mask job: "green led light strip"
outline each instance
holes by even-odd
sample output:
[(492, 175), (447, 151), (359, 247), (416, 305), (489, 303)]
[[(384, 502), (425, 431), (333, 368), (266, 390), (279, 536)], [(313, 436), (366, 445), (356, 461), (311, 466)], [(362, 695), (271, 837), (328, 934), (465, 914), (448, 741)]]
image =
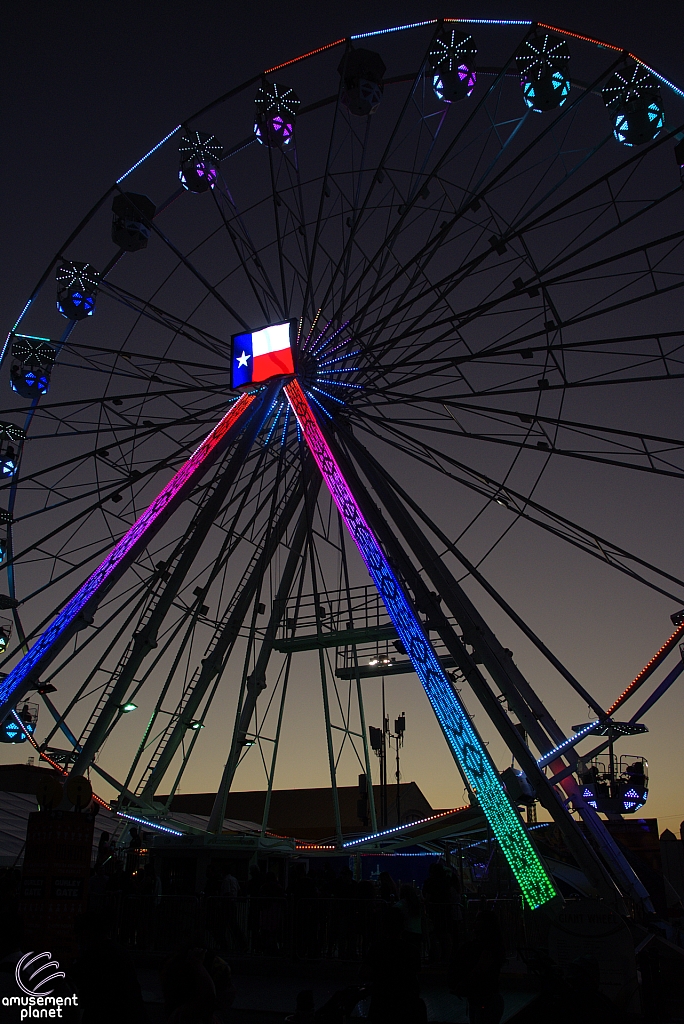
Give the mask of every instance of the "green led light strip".
[(534, 909), (557, 897), (558, 893), (525, 831), (518, 813), (509, 801), (494, 766), (443, 670), (431, 644), (361, 511), (319, 427), (305, 394), (297, 381), (293, 380), (284, 389), (308, 446), (322, 473), (323, 478), (383, 600), (388, 613), (423, 685), (451, 749), (479, 802), (529, 906)]

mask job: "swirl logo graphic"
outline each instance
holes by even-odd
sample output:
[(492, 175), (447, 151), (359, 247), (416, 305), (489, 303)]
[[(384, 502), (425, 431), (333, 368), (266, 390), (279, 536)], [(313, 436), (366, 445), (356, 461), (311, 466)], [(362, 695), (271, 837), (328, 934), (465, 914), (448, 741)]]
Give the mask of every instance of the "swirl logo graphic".
[[(46, 951), (41, 953), (31, 951), (26, 954), (17, 962), (15, 970), (15, 977), (18, 987), (28, 996), (37, 996), (51, 995), (55, 989), (44, 989), (45, 985), (58, 978), (65, 978), (65, 973), (59, 970), (60, 964), (56, 961), (51, 959), (51, 953)], [(44, 973), (52, 970), (54, 973)], [(32, 988), (27, 986), (34, 984)]]

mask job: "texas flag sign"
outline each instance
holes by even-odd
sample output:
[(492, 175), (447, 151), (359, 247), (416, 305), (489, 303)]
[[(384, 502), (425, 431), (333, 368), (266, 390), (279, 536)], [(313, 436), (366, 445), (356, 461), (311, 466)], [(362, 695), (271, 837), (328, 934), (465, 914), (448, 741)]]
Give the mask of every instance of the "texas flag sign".
[(235, 334), (232, 338), (231, 363), (231, 386), (236, 389), (263, 382), (274, 376), (286, 375), (294, 373), (292, 345), (293, 320), (268, 326), (255, 332)]

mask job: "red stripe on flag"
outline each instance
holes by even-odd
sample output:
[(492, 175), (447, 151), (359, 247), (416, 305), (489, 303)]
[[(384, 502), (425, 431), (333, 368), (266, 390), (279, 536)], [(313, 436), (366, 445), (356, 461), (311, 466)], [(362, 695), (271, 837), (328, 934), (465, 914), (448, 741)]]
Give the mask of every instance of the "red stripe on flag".
[(252, 378), (253, 383), (264, 381), (275, 375), (290, 374), (294, 372), (292, 353), (290, 348), (285, 348), (280, 350), (253, 357)]

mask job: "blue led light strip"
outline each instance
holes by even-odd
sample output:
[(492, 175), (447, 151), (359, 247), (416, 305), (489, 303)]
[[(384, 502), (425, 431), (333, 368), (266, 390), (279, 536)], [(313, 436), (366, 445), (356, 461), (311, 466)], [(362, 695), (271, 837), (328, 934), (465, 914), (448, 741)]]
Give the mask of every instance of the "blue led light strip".
[(174, 835), (179, 837), (184, 835), (185, 833), (175, 829), (152, 822), (151, 821), (134, 816), (118, 811), (117, 816), (140, 824), (146, 827)]
[(528, 26), (532, 25), (532, 21), (528, 20), (473, 19), (465, 18), (444, 18), (445, 23), (477, 24), (507, 26)]
[(309, 448), (321, 471), (324, 480), (381, 596), (390, 617), (425, 690), (452, 752), (472, 788), (529, 906), (535, 908), (547, 903), (558, 895), (552, 879), (548, 875), (523, 827), (519, 814), (510, 804), (497, 773), (466, 712), (450, 684), (424, 631), (370, 528), (366, 522), (346, 481), (321, 431), (307, 398), (297, 380), (293, 380), (284, 389)]
[(351, 40), (363, 39), (375, 36), (388, 34), (437, 23), (437, 19), (433, 19), (414, 23), (401, 25), (390, 28), (352, 35)]
[(6, 717), (12, 703), (19, 699), (29, 684), (39, 678), (41, 672), (56, 656), (80, 623), (84, 625), (91, 620), (98, 603), (155, 535), (171, 514), (182, 502), (243, 425), (243, 417), (255, 399), (254, 395), (244, 394), (232, 404), (226, 414), (114, 547), (104, 560), (77, 591), (28, 652), (0, 684), (0, 723)]
[(684, 97), (684, 91), (677, 86), (644, 62), (637, 58), (634, 59), (660, 81), (674, 91), (679, 97)]
[(363, 836), (357, 839), (346, 842), (341, 845), (345, 848), (363, 843), (371, 842), (377, 839), (402, 831), (414, 828), (415, 827), (461, 811), (470, 809), (468, 805), (445, 811), (431, 816), (406, 823), (372, 834)]
[(125, 179), (166, 142), (181, 129), (182, 125), (178, 125), (170, 132), (166, 136), (141, 158), (126, 172), (115, 182), (119, 184)]
[(600, 723), (600, 719), (596, 719), (577, 732), (575, 735), (566, 739), (557, 746), (537, 760), (538, 767), (543, 767), (555, 759), (560, 752), (577, 741), (584, 736), (588, 734)]
[(29, 308), (34, 298), (29, 298), (11, 330), (6, 337), (2, 350), (0, 353), (0, 365), (2, 364), (10, 341), (19, 324)]

